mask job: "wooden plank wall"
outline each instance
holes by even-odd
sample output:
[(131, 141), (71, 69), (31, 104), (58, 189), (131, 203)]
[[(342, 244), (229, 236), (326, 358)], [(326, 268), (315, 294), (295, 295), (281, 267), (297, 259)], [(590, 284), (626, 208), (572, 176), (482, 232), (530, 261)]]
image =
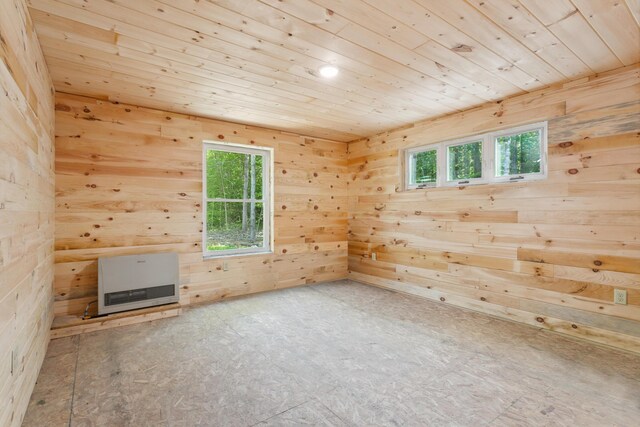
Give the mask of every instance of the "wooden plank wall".
[(53, 316), (52, 301), (53, 263), (54, 191), (53, 148), (54, 100), (52, 83), (30, 18), (24, 0), (0, 1), (0, 426), (20, 426), (49, 341), (49, 330)]
[[(639, 66), (633, 66), (498, 102), (349, 143), (349, 271), (352, 279), (421, 296), (640, 352), (640, 133), (640, 89)], [(406, 148), (541, 120), (549, 120), (549, 178), (539, 182), (402, 191), (399, 154)], [(627, 290), (629, 305), (613, 305), (614, 288)], [(377, 252), (377, 262), (370, 257)]]
[[(81, 314), (88, 302), (95, 300), (97, 292), (97, 257), (105, 256), (172, 251), (180, 253), (181, 277), (181, 303), (189, 304), (273, 289), (344, 278), (347, 274), (347, 144), (311, 138), (292, 134), (59, 93), (56, 100), (56, 170), (55, 313), (57, 319)], [(222, 259), (203, 260), (201, 248), (202, 143), (204, 139), (225, 141), (274, 148), (274, 177), (275, 253), (227, 258), (229, 271), (223, 271)]]

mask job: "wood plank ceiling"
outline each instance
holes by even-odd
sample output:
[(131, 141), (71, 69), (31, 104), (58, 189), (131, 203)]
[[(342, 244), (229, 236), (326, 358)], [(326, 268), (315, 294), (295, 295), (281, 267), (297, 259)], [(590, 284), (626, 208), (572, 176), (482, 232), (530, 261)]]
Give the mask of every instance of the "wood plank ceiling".
[[(190, 0), (29, 0), (30, 9), (57, 90), (178, 112), (263, 126), (345, 141), (556, 83), (640, 62), (640, 0), (628, 0)], [(324, 64), (338, 65), (341, 74), (329, 81), (319, 77), (317, 70)]]

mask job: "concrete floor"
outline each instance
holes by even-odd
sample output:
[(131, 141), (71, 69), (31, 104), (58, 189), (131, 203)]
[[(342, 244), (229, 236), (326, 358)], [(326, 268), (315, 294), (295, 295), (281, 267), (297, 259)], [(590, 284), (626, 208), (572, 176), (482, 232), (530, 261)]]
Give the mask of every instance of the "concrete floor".
[(86, 334), (52, 341), (26, 416), (24, 426), (203, 426), (398, 425), (402, 426), (469, 425), (511, 426), (516, 425), (637, 426), (640, 419), (640, 356), (635, 356), (449, 306), (345, 281), (266, 293), (189, 309), (180, 317)]

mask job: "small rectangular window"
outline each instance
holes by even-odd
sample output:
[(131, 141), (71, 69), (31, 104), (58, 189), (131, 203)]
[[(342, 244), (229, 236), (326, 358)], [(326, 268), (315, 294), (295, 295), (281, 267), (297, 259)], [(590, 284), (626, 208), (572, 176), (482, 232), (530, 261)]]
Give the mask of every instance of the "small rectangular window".
[(410, 188), (417, 188), (432, 187), (436, 186), (438, 177), (438, 147), (431, 148), (422, 148), (418, 151), (408, 151), (406, 160), (408, 164), (408, 170), (407, 183)]
[(270, 185), (271, 153), (269, 149), (259, 149), (220, 143), (205, 143), (203, 163), (204, 193), (204, 210), (203, 251), (206, 256), (214, 256), (266, 252), (270, 250)]
[(495, 148), (495, 174), (496, 178), (509, 178), (513, 180), (523, 179), (527, 176), (536, 175), (543, 173), (543, 149), (542, 145), (543, 137), (543, 128), (522, 131), (515, 133), (499, 134), (495, 135), (493, 140)]
[(473, 180), (477, 180), (483, 177), (483, 140), (475, 140), (468, 142), (447, 146), (447, 181), (459, 184), (465, 184), (469, 183)]

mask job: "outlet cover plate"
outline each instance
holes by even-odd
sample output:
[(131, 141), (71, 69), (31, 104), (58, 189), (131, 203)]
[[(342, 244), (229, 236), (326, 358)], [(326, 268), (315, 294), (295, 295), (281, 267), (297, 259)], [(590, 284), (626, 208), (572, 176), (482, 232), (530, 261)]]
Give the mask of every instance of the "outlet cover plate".
[(622, 289), (614, 289), (614, 303), (617, 304), (621, 304), (626, 305), (627, 303), (627, 291)]

